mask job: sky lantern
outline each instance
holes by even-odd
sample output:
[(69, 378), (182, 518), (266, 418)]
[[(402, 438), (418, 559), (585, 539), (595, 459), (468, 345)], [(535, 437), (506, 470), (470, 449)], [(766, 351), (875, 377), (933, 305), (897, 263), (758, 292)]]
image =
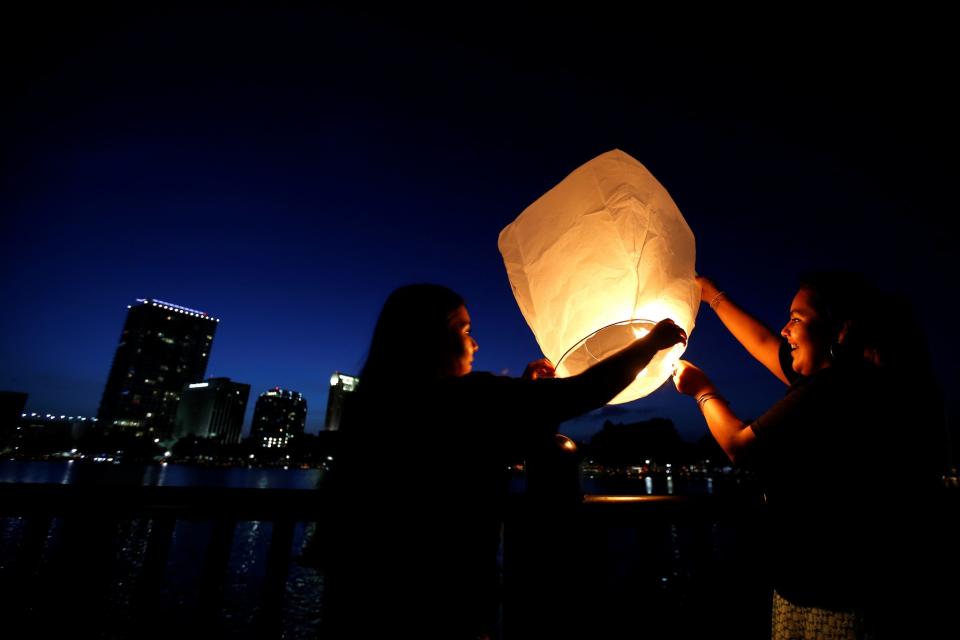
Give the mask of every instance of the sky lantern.
[[(516, 300), (543, 352), (556, 366), (558, 377), (575, 375), (647, 333), (657, 321), (670, 317), (691, 335), (701, 296), (695, 278), (695, 237), (668, 192), (640, 162), (620, 150), (612, 150), (585, 163), (533, 203), (500, 233), (498, 244)], [(627, 402), (653, 393), (670, 375), (685, 346), (679, 345), (660, 353), (611, 404)]]

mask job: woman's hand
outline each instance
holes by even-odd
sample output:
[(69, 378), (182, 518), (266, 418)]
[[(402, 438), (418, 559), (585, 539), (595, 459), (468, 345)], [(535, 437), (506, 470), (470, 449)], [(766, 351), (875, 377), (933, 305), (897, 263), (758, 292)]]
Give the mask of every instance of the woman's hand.
[(675, 324), (672, 319), (667, 318), (661, 321), (642, 339), (657, 350), (665, 349), (679, 343), (686, 344), (687, 337), (684, 329)]
[(678, 391), (686, 395), (692, 396), (696, 398), (707, 392), (717, 392), (715, 387), (703, 370), (689, 362), (684, 360), (680, 360), (673, 374), (673, 380)]
[(534, 380), (545, 378), (555, 378), (556, 374), (554, 366), (547, 358), (542, 358), (528, 364), (522, 376), (523, 379)]
[(705, 302), (708, 304), (715, 299), (720, 292), (719, 288), (714, 281), (709, 278), (697, 275), (695, 278), (696, 282), (700, 285), (701, 297), (701, 303)]

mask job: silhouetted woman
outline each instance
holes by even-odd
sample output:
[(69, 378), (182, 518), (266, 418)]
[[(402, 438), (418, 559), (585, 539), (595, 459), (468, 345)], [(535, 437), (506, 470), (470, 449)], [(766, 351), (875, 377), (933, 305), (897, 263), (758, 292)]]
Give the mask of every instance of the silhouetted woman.
[(380, 314), (356, 392), (350, 395), (342, 419), (343, 448), (327, 487), (335, 498), (334, 518), (317, 526), (329, 528), (322, 621), (325, 637), (483, 638), (495, 633), (498, 615), (500, 510), (505, 491), (505, 465), (509, 452), (527, 439), (552, 433), (558, 423), (605, 404), (629, 384), (659, 350), (686, 340), (684, 332), (669, 320), (661, 321), (648, 335), (577, 376), (557, 380), (548, 361), (533, 362), (522, 379), (470, 372), (478, 346), (471, 334), (470, 317), (461, 297), (446, 287), (426, 284), (401, 287), (390, 295)]
[[(918, 604), (906, 597), (911, 575), (908, 556), (916, 552), (917, 530), (927, 524), (925, 504), (935, 489), (936, 466), (930, 464), (929, 445), (935, 425), (911, 425), (914, 420), (922, 421), (926, 382), (917, 385), (922, 370), (906, 366), (908, 349), (893, 348), (892, 330), (899, 331), (915, 353), (923, 352), (919, 334), (898, 322), (898, 315), (862, 276), (841, 271), (806, 275), (791, 303), (788, 321), (778, 337), (705, 278), (699, 278), (702, 296), (740, 343), (775, 375), (790, 386), (785, 397), (750, 424), (739, 419), (702, 369), (682, 361), (673, 378), (679, 391), (695, 398), (710, 430), (732, 462), (756, 469), (763, 483), (770, 516), (770, 536), (762, 542), (769, 551), (774, 588), (772, 635), (774, 639), (896, 637), (904, 620), (922, 623), (917, 610), (891, 615), (891, 608), (907, 608)], [(885, 360), (897, 360), (902, 366), (877, 366)], [(912, 403), (921, 410), (910, 415)]]

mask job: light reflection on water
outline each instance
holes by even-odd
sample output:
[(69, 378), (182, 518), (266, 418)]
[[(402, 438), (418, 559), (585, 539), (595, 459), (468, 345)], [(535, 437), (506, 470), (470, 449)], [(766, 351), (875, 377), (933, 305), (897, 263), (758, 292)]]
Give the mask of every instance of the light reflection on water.
[(60, 481), (60, 484), (69, 484), (70, 480), (72, 476), (72, 472), (74, 467), (73, 460), (67, 461), (67, 463)]
[[(28, 462), (0, 460), (0, 482), (100, 484), (139, 484), (145, 486), (193, 486), (272, 489), (315, 489), (323, 471), (318, 469), (239, 467), (198, 467), (174, 464), (132, 465), (70, 461)], [(654, 495), (707, 495), (737, 487), (741, 483), (734, 478), (704, 476), (696, 477), (657, 474), (631, 478), (613, 477), (582, 477), (583, 493), (596, 493)], [(525, 485), (522, 476), (515, 476), (510, 483), (513, 491), (522, 491)]]
[(665, 495), (694, 496), (713, 495), (719, 492), (742, 491), (745, 487), (735, 478), (700, 476), (689, 477), (677, 475), (649, 474), (650, 475), (628, 477), (616, 476), (584, 476), (581, 481), (583, 494), (614, 495)]
[(118, 464), (68, 460), (64, 461), (18, 461), (2, 460), (0, 464), (0, 483), (51, 483), (60, 484), (83, 483), (159, 486), (216, 486), (240, 488), (262, 488), (311, 489), (316, 487), (321, 473), (320, 469), (290, 469), (247, 467), (200, 467), (172, 464)]

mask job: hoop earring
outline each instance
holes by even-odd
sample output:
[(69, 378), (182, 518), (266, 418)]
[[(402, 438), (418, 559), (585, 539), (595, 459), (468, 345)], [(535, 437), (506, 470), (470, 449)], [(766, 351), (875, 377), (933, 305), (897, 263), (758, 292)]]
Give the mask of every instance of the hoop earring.
[(838, 361), (842, 353), (842, 346), (839, 342), (835, 342), (829, 346), (828, 353), (829, 358), (834, 361)]

